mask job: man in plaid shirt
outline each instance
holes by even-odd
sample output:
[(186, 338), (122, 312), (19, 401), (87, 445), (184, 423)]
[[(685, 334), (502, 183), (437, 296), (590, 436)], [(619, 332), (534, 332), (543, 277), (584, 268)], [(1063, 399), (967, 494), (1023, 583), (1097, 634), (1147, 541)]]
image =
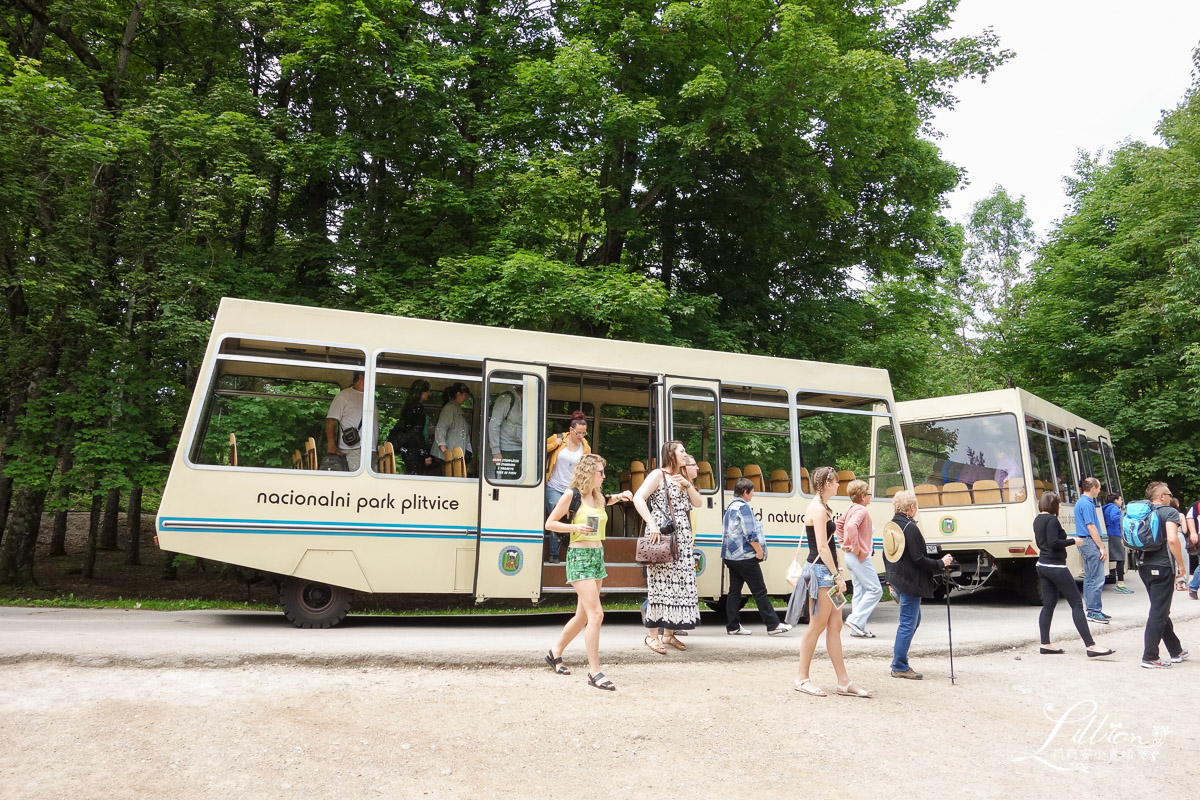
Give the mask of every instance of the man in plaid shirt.
[(736, 480), (733, 490), (735, 498), (726, 509), (723, 521), (722, 559), (729, 572), (730, 579), (726, 605), (727, 631), (728, 635), (749, 635), (751, 631), (741, 626), (739, 619), (743, 585), (748, 587), (755, 600), (761, 617), (771, 636), (786, 633), (792, 626), (781, 622), (769, 599), (759, 563), (766, 557), (761, 525), (749, 504), (754, 492), (754, 485), (748, 478)]

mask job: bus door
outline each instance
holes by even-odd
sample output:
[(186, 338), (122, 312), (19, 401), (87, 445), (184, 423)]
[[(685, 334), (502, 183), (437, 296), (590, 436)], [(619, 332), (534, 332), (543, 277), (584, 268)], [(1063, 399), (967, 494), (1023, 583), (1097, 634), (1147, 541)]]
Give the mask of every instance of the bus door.
[(1107, 476), (1107, 487), (1109, 491), (1118, 494), (1122, 494), (1122, 490), (1116, 464), (1115, 457), (1112, 447), (1106, 436), (1100, 436), (1099, 441), (1102, 462)]
[(477, 603), (490, 598), (539, 598), (541, 590), (541, 570), (544, 533), (544, 443), (547, 373), (546, 366), (485, 359), (480, 460), (481, 472), (474, 591)]
[(701, 489), (702, 505), (691, 510), (694, 539), (694, 556), (698, 593), (701, 598), (719, 598), (726, 585), (721, 562), (722, 520), (724, 510), (723, 475), (720, 448), (720, 407), (721, 385), (719, 380), (669, 376), (663, 376), (659, 428), (660, 433), (659, 452), (663, 441), (677, 440), (682, 442), (687, 452), (699, 462), (708, 462), (715, 478), (713, 489)]

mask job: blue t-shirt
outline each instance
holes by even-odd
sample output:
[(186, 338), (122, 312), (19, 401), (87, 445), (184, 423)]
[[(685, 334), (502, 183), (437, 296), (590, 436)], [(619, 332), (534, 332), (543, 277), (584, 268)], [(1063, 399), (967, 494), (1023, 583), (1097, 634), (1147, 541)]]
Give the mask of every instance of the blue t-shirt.
[(1121, 521), (1122, 513), (1115, 503), (1110, 502), (1102, 506), (1102, 510), (1105, 526), (1108, 536), (1116, 538), (1121, 538), (1122, 534), (1121, 527)]
[(1098, 517), (1096, 503), (1093, 499), (1085, 495), (1080, 497), (1074, 508), (1076, 532), (1076, 536), (1086, 537), (1090, 539), (1090, 532), (1087, 527), (1089, 523), (1095, 526), (1099, 534), (1104, 535)]

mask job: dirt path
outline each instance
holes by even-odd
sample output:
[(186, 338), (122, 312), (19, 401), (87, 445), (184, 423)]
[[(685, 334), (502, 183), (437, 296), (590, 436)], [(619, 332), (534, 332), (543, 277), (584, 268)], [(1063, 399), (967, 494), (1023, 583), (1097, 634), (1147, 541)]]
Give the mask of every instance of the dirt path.
[[(539, 668), (318, 667), (271, 664), (222, 669), (84, 668), (22, 663), (0, 668), (0, 796), (7, 798), (211, 798), (372, 797), (505, 798), (510, 797), (639, 798), (687, 793), (699, 797), (912, 797), (944, 794), (980, 798), (1110, 795), (1116, 785), (1143, 795), (1189, 786), (1197, 750), (1195, 704), (1200, 658), (1163, 672), (1137, 668), (1141, 632), (1127, 629), (1099, 637), (1120, 652), (1114, 661), (1086, 660), (1079, 645), (1066, 656), (1037, 656), (1031, 648), (955, 659), (958, 685), (950, 686), (946, 659), (927, 657), (915, 663), (928, 677), (923, 683), (890, 679), (885, 659), (860, 655), (850, 660), (851, 675), (878, 692), (876, 699), (810, 698), (791, 691), (795, 657), (686, 664), (682, 653), (667, 663), (623, 663), (610, 668), (619, 690), (611, 695), (586, 687), (582, 669), (566, 679)], [(830, 690), (833, 672), (819, 648), (812, 676)], [(1180, 635), (1200, 652), (1200, 621), (1180, 624)]]

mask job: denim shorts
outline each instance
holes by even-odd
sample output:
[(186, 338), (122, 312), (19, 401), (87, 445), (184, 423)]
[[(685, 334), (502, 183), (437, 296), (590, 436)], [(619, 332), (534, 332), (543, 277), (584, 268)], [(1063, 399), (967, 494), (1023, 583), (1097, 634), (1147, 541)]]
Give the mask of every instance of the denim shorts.
[(566, 580), (568, 584), (576, 581), (590, 579), (601, 580), (607, 577), (604, 560), (604, 551), (602, 547), (596, 548), (572, 547), (568, 549), (566, 564)]
[(818, 561), (813, 564), (813, 575), (819, 587), (824, 588), (835, 586), (835, 578), (823, 562)]

